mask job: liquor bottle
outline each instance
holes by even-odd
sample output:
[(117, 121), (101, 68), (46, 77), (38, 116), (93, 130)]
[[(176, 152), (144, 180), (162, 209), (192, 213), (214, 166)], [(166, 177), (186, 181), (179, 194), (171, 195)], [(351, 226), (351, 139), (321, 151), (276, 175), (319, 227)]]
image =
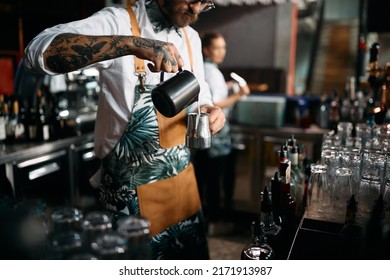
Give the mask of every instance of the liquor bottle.
[(265, 236), (269, 239), (271, 243), (277, 241), (279, 234), (281, 230), (281, 226), (276, 224), (274, 221), (273, 214), (273, 209), (272, 200), (267, 186), (265, 186), (263, 192), (262, 191), (261, 207), (260, 216), (261, 222), (263, 226)]
[(259, 219), (254, 220), (251, 226), (252, 236), (252, 242), (247, 245), (242, 249), (241, 254), (241, 260), (270, 260), (274, 259), (274, 253), (273, 249), (267, 242), (262, 225)]
[(12, 113), (10, 109), (9, 103), (6, 100), (3, 105), (3, 112), (5, 120), (6, 137), (5, 142), (6, 144), (10, 144), (13, 142), (14, 136), (13, 126), (11, 121), (12, 117)]
[(280, 176), (281, 178), (281, 202), (282, 214), (285, 218), (287, 223), (286, 228), (289, 231), (294, 229), (296, 220), (296, 203), (295, 199), (291, 196), (290, 189), (290, 182), (288, 182), (287, 178), (286, 171), (289, 165), (288, 163), (283, 163), (281, 166)]
[(358, 110), (356, 112), (358, 121), (356, 122), (359, 123), (364, 123), (366, 118), (366, 110), (367, 102), (366, 97), (367, 99), (367, 93), (365, 94), (366, 91), (360, 90), (358, 90), (356, 94), (356, 106), (358, 106)]
[(287, 180), (286, 171), (289, 164), (286, 162), (281, 164), (280, 179), (279, 178), (280, 196), (280, 208), (279, 213), (281, 221), (281, 226), (280, 241), (277, 247), (278, 258), (282, 259), (286, 259), (288, 255), (290, 246), (292, 243), (295, 233), (297, 223), (296, 222), (296, 203), (294, 199), (290, 193), (290, 184)]
[(303, 171), (299, 165), (299, 151), (298, 146), (294, 146), (290, 149), (291, 171), (291, 181), (290, 185), (291, 187), (291, 191), (296, 202), (296, 208), (297, 212), (296, 213), (297, 217), (301, 217), (303, 215), (304, 209), (304, 205), (303, 200), (305, 184), (304, 180), (305, 178)]
[(287, 181), (288, 182), (290, 182), (290, 177), (291, 173), (290, 162), (288, 152), (288, 148), (286, 145), (282, 144), (279, 151), (278, 152), (278, 167), (279, 175), (281, 172), (281, 165), (287, 163), (287, 168), (284, 173), (285, 173)]
[(25, 122), (25, 117), (23, 113), (21, 112), (20, 108), (20, 104), (18, 100), (13, 101), (13, 116), (12, 125), (15, 126), (11, 129), (14, 131), (14, 140), (16, 143), (25, 141), (27, 137), (27, 135), (24, 120)]
[(320, 99), (321, 103), (320, 106), (319, 125), (320, 128), (328, 129), (329, 128), (330, 108), (329, 110), (330, 105), (330, 101), (328, 96), (327, 95), (325, 91), (321, 96)]
[(367, 125), (371, 126), (372, 127), (376, 126), (375, 117), (375, 105), (374, 100), (373, 98), (369, 98), (367, 102), (366, 111), (366, 121)]
[(370, 97), (374, 99), (374, 100), (378, 100), (380, 88), (383, 82), (381, 78), (381, 74), (382, 70), (379, 66), (378, 63), (378, 59), (380, 50), (380, 46), (379, 43), (373, 43), (370, 49), (369, 58), (369, 64), (367, 70), (368, 74), (369, 74), (368, 78), (368, 82), (370, 87)]
[(337, 126), (340, 121), (340, 106), (339, 102), (340, 102), (338, 94), (339, 93), (335, 90), (334, 89), (332, 99), (330, 103), (329, 112), (329, 129), (333, 130), (337, 132)]
[(344, 122), (351, 122), (350, 115), (351, 110), (350, 95), (351, 88), (350, 87), (350, 82), (348, 81), (347, 80), (346, 85), (344, 91), (344, 95), (341, 99), (340, 97), (340, 111), (341, 121)]
[(271, 195), (273, 206), (273, 212), (274, 220), (277, 225), (282, 226), (283, 223), (282, 218), (281, 195), (282, 197), (281, 186), (281, 182), (278, 171), (276, 171), (274, 175), (271, 179), (271, 184), (270, 182), (271, 188)]
[(26, 112), (26, 120), (28, 128), (27, 134), (28, 132), (28, 137), (29, 141), (34, 142), (38, 141), (37, 134), (38, 122), (39, 120), (37, 110), (38, 110), (37, 106), (33, 106), (31, 103), (30, 106), (28, 110)]
[(375, 112), (375, 123), (379, 125), (384, 124), (388, 111), (387, 100), (386, 100), (388, 88), (387, 90), (387, 84), (385, 83), (383, 83), (379, 91), (379, 101), (378, 99), (375, 103), (374, 114)]
[(6, 131), (6, 118), (5, 114), (3, 110), (4, 104), (4, 95), (0, 95), (0, 150), (4, 150), (5, 149)]
[(37, 93), (37, 117), (38, 122), (37, 123), (37, 140), (40, 141), (46, 141), (50, 140), (50, 127), (49, 122), (48, 109), (47, 105), (46, 98), (43, 94), (41, 89), (39, 89)]

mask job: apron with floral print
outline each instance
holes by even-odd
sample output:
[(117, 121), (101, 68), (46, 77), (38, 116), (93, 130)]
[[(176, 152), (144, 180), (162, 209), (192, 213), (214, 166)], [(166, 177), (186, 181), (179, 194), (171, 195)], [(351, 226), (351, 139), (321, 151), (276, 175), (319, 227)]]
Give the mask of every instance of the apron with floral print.
[[(149, 183), (173, 177), (183, 171), (190, 163), (190, 150), (182, 144), (168, 148), (161, 148), (159, 137), (159, 125), (156, 111), (151, 99), (151, 92), (154, 86), (146, 85), (141, 94), (139, 86), (135, 89), (136, 95), (132, 114), (123, 135), (112, 151), (102, 160), (101, 179), (99, 190), (100, 194), (100, 201), (105, 209), (113, 214), (115, 219), (128, 215), (140, 215), (140, 205), (136, 188), (144, 184), (147, 188)], [(201, 209), (189, 217), (163, 230), (150, 238), (151, 254), (152, 259), (208, 259), (208, 250), (204, 227), (203, 215)]]

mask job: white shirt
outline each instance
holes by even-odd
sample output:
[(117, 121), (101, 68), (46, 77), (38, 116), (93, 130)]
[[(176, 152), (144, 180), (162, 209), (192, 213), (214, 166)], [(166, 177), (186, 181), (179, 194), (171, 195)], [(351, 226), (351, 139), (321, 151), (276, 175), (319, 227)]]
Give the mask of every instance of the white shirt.
[(228, 98), (228, 87), (224, 77), (222, 73), (216, 64), (209, 61), (205, 61), (204, 65), (205, 73), (206, 80), (210, 88), (210, 89), (212, 96), (212, 101), (215, 103), (222, 101)]
[[(100, 71), (100, 79), (101, 89), (95, 126), (95, 152), (98, 157), (102, 158), (110, 152), (119, 140), (131, 115), (135, 96), (134, 89), (139, 82), (134, 70), (134, 56), (126, 56), (97, 63), (93, 65)], [(52, 75), (56, 74), (45, 67), (43, 59), (43, 53), (54, 38), (61, 33), (70, 33), (88, 35), (132, 35), (129, 15), (126, 9), (109, 7), (104, 9), (85, 19), (55, 26), (47, 29), (40, 33), (30, 42), (25, 51), (25, 59), (26, 67), (32, 69)], [(149, 38), (174, 43), (185, 63), (184, 69), (191, 71), (190, 59), (184, 34), (180, 35), (174, 30), (164, 30), (155, 34), (145, 10), (144, 1), (138, 1), (133, 8), (136, 14), (137, 20), (141, 30), (141, 37)], [(201, 43), (198, 32), (189, 26), (185, 29), (191, 45), (193, 60), (193, 71), (199, 82), (201, 90), (199, 96), (199, 104), (212, 104), (210, 91), (204, 77), (203, 59), (201, 51)], [(146, 84), (158, 84), (160, 80), (160, 73), (153, 73), (146, 66)], [(164, 78), (169, 79), (173, 74), (165, 73)], [(151, 62), (145, 60), (145, 64)]]

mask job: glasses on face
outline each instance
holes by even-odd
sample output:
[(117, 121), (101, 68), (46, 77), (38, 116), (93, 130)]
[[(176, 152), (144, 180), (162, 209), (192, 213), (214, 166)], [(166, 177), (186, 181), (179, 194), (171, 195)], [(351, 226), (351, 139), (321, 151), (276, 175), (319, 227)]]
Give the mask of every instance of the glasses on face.
[(201, 4), (201, 12), (206, 12), (214, 8), (215, 8), (215, 6), (212, 0), (185, 0), (186, 3), (190, 4), (194, 4), (200, 2)]

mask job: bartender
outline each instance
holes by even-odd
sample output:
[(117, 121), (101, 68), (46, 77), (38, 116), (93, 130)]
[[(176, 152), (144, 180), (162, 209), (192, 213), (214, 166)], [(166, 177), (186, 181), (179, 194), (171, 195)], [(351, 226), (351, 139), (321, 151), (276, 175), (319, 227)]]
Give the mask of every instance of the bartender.
[(189, 26), (196, 21), (200, 13), (215, 8), (212, 0), (140, 0), (127, 9), (108, 7), (83, 20), (58, 25), (43, 31), (32, 40), (25, 50), (26, 68), (52, 75), (69, 72), (92, 65), (100, 71), (101, 92), (99, 99), (95, 130), (95, 152), (101, 159), (101, 167), (97, 174), (91, 179), (91, 183), (99, 190), (102, 206), (116, 218), (128, 215), (142, 215), (150, 220), (150, 244), (153, 259), (205, 259), (209, 257), (203, 222), (203, 217), (193, 167), (190, 163), (190, 152), (184, 144), (185, 136), (185, 118), (188, 108), (172, 118), (163, 117), (155, 108), (151, 100), (151, 91), (160, 81), (160, 71), (166, 72), (165, 79), (172, 77), (181, 68), (193, 72), (200, 84), (200, 92), (198, 102), (201, 113), (209, 113), (210, 131), (214, 134), (224, 126), (225, 116), (219, 107), (213, 106), (208, 86), (204, 79), (203, 61), (199, 34)]

